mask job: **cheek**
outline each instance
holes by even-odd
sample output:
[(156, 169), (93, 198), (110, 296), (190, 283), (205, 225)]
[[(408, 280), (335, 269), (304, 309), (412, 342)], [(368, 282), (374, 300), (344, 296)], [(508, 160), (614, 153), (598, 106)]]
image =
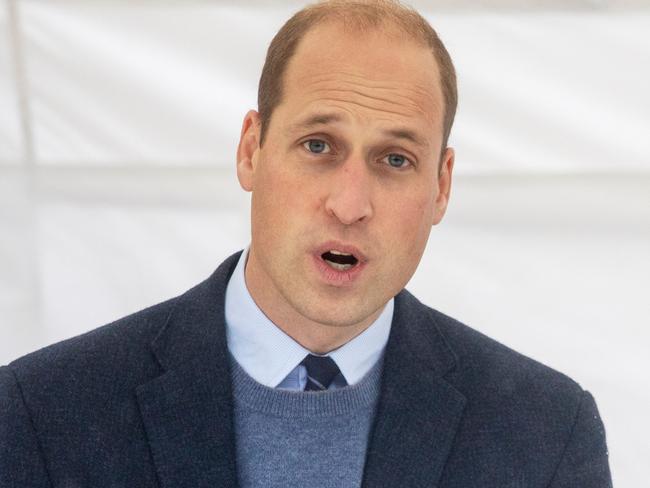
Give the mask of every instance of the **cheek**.
[(393, 218), (404, 231), (412, 235), (420, 232), (431, 227), (433, 219), (434, 200), (429, 192), (411, 192), (405, 199), (403, 196), (401, 200), (392, 200), (400, 203), (393, 205)]
[(412, 195), (407, 199), (403, 199), (400, 205), (393, 205), (391, 211), (391, 217), (388, 231), (392, 238), (395, 242), (394, 246), (398, 246), (401, 250), (402, 256), (407, 256), (412, 259), (419, 259), (425, 246), (432, 228), (433, 218), (433, 199), (427, 191), (420, 194)]
[(312, 194), (306, 189), (303, 181), (290, 171), (277, 168), (278, 164), (272, 161), (262, 161), (255, 175), (254, 187), (252, 199), (253, 218), (257, 221), (259, 228), (264, 227), (265, 231), (273, 234), (282, 232), (280, 228), (287, 229), (298, 221), (305, 205), (306, 195)]

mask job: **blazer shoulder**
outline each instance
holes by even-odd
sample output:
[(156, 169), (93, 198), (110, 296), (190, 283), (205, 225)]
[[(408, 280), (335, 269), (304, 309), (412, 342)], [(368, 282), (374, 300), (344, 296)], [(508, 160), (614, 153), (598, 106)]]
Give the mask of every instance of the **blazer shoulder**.
[(154, 373), (158, 368), (150, 351), (150, 344), (164, 326), (176, 304), (178, 297), (176, 297), (132, 314), (78, 336), (53, 344), (22, 357), (7, 365), (25, 391), (38, 392), (67, 392), (85, 390), (90, 393), (103, 387), (103, 381), (117, 381), (117, 377), (124, 381), (137, 381)]
[(514, 391), (521, 388), (543, 390), (566, 394), (574, 398), (580, 397), (583, 391), (580, 385), (568, 376), (497, 341), (461, 322), (436, 310), (427, 307), (431, 317), (436, 326), (445, 339), (456, 356), (459, 371), (468, 375), (475, 374), (486, 387), (498, 388), (502, 391)]
[(496, 341), (451, 317), (409, 299), (410, 308), (416, 312), (409, 324), (417, 330), (417, 337), (435, 337), (435, 343), (443, 342), (454, 357), (454, 366), (445, 373), (444, 380), (465, 398), (466, 402), (446, 471), (446, 479), (454, 486), (477, 486), (475, 466), (468, 466), (468, 460), (480, 459), (483, 466), (492, 466), (492, 470), (483, 470), (481, 486), (503, 486), (513, 479), (513, 473), (519, 473), (521, 483), (539, 486), (576, 486), (611, 487), (604, 427), (592, 396), (571, 378)]
[[(194, 346), (205, 337), (205, 315), (215, 307), (214, 303), (223, 301), (227, 280), (241, 253), (236, 253), (224, 261), (210, 277), (180, 295), (122, 318), (114, 322), (81, 335), (49, 346), (18, 359), (7, 365), (30, 401), (47, 403), (51, 401), (60, 402), (79, 400), (94, 404), (109, 395), (130, 394), (134, 387), (144, 383), (159, 375), (165, 369), (154, 349), (154, 343), (162, 337), (168, 337), (164, 342), (169, 348), (182, 350), (186, 356), (191, 356), (193, 351), (183, 351), (188, 342)], [(173, 314), (179, 321), (174, 325)]]

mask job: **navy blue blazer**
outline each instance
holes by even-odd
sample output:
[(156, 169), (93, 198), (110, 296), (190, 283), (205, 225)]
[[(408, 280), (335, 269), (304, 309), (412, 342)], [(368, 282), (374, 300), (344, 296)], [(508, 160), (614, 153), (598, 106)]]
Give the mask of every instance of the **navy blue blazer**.
[[(210, 278), (182, 295), (91, 332), (28, 355), (0, 369), (0, 487), (169, 487), (237, 487), (233, 407), (224, 319), (224, 296), (227, 282), (238, 258), (238, 253), (225, 261)], [(592, 396), (569, 378), (523, 356), (419, 302), (405, 290), (396, 297), (394, 319), (386, 351), (379, 402), (368, 447), (362, 487), (514, 488), (611, 487), (604, 429)]]

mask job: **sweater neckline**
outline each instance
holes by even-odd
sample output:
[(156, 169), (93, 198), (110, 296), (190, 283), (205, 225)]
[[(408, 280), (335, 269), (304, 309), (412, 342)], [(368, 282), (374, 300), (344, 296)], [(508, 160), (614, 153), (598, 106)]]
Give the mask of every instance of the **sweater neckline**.
[(231, 367), (233, 394), (236, 403), (259, 412), (281, 417), (290, 417), (313, 416), (326, 417), (350, 414), (374, 406), (379, 396), (383, 361), (383, 356), (373, 366), (356, 384), (321, 392), (307, 391), (295, 391), (269, 387), (255, 381), (229, 353)]

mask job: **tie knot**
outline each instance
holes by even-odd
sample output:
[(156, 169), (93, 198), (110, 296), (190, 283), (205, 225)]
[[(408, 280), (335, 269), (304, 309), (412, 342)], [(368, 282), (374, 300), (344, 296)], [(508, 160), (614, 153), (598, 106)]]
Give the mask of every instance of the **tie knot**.
[(332, 358), (328, 356), (316, 356), (309, 353), (301, 363), (307, 370), (307, 383), (304, 391), (310, 391), (327, 390), (334, 379), (340, 372), (340, 370)]

